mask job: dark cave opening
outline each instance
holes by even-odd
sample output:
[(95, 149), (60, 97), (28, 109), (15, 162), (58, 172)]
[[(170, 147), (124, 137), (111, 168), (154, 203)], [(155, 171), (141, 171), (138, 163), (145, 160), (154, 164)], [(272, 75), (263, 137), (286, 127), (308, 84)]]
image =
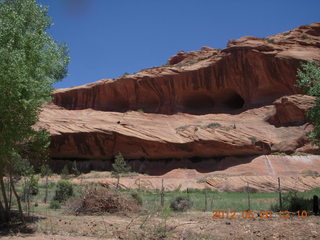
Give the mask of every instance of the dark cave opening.
[(188, 113), (193, 114), (197, 114), (220, 113), (231, 113), (235, 111), (243, 108), (245, 101), (236, 91), (229, 89), (225, 89), (215, 92), (194, 92), (186, 94), (182, 97), (179, 106), (181, 107), (177, 110)]
[(231, 91), (229, 91), (225, 93), (225, 97), (223, 101), (222, 100), (222, 105), (223, 105), (228, 109), (241, 109), (244, 105), (244, 100), (240, 95), (235, 92)]
[(214, 109), (215, 103), (215, 102), (212, 97), (209, 96), (204, 94), (194, 94), (196, 95), (191, 95), (183, 99), (182, 106), (183, 104), (183, 108), (186, 112), (193, 113), (200, 113), (207, 112), (213, 109)]

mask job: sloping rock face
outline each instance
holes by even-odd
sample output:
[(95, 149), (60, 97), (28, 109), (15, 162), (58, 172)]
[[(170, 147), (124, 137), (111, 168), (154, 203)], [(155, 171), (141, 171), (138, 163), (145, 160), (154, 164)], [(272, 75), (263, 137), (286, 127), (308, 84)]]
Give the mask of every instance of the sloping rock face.
[(318, 23), (308, 26), (304, 26), (286, 33), (280, 34), (264, 39), (245, 37), (238, 40), (230, 41), (226, 49), (220, 50), (205, 47), (201, 50), (188, 53), (181, 52), (168, 61), (172, 65), (143, 70), (141, 72), (117, 79), (108, 79), (75, 88), (57, 90), (54, 96), (54, 103), (70, 110), (75, 110), (91, 108), (95, 110), (125, 112), (129, 110), (143, 109), (144, 112), (170, 114), (178, 112), (197, 113), (211, 113), (231, 110), (263, 103), (269, 103), (281, 96), (300, 92), (295, 86), (296, 80), (296, 71), (302, 60), (319, 59), (320, 45), (319, 35), (320, 27)]
[[(39, 126), (47, 128), (52, 136), (52, 157), (56, 159), (112, 159), (119, 151), (128, 159), (155, 159), (205, 157), (263, 154), (279, 151), (291, 153), (309, 143), (305, 136), (313, 127), (306, 123), (304, 113), (314, 105), (314, 98), (299, 94), (300, 90), (295, 87), (297, 69), (303, 60), (320, 60), (320, 23), (315, 23), (284, 33), (275, 35), (265, 39), (246, 37), (236, 40), (230, 41), (226, 49), (222, 50), (204, 47), (200, 51), (180, 52), (169, 60), (167, 65), (149, 69), (117, 79), (108, 79), (78, 87), (56, 90), (53, 102), (45, 106), (40, 116)], [(142, 108), (144, 113), (134, 111)]]

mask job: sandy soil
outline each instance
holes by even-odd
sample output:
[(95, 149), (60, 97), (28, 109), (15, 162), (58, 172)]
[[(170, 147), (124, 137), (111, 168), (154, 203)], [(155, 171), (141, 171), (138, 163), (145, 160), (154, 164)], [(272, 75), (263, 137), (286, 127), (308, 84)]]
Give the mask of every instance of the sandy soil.
[(54, 216), (38, 216), (43, 218), (32, 225), (32, 229), (36, 232), (33, 234), (13, 234), (0, 238), (5, 240), (10, 239), (24, 239), (28, 240), (45, 239), (62, 239), (66, 240), (81, 239), (160, 239), (184, 239), (188, 240), (205, 239), (288, 239), (320, 239), (320, 217), (316, 216), (310, 216), (304, 219), (295, 216), (290, 219), (281, 219), (277, 214), (271, 219), (246, 220), (241, 218), (241, 214), (237, 215), (238, 219), (223, 219), (215, 220), (211, 219), (212, 213), (208, 212), (190, 212), (177, 214), (167, 218), (156, 215), (126, 215), (88, 216), (70, 216), (66, 215)]

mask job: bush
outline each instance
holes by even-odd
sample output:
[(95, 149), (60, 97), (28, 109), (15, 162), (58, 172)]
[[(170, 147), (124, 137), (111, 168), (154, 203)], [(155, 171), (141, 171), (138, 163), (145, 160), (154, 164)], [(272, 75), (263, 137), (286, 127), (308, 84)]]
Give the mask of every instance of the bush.
[(130, 194), (132, 195), (131, 196), (136, 202), (139, 206), (142, 206), (143, 202), (143, 201), (139, 193), (134, 192)]
[(34, 196), (38, 194), (39, 190), (39, 178), (32, 175), (31, 177), (24, 186), (23, 188), (22, 197), (22, 201), (27, 201), (27, 199), (31, 196), (29, 195), (34, 195)]
[(287, 156), (287, 154), (283, 152), (273, 152), (271, 153), (270, 154), (270, 155), (283, 156)]
[[(313, 202), (312, 199), (306, 199), (300, 196), (299, 196), (297, 192), (289, 192), (285, 194), (282, 200), (283, 204), (283, 209), (281, 210), (287, 210), (291, 212), (301, 211), (305, 210), (308, 211), (312, 210), (312, 206)], [(279, 204), (278, 203), (274, 205), (270, 208), (274, 211), (280, 210)]]
[(54, 199), (55, 200), (61, 203), (65, 201), (72, 196), (73, 196), (73, 184), (68, 181), (63, 179), (58, 181), (55, 194)]
[(193, 204), (191, 200), (185, 197), (178, 197), (172, 201), (170, 205), (170, 208), (175, 211), (185, 211), (189, 209), (193, 206)]
[(248, 138), (250, 139), (248, 140), (250, 140), (252, 144), (255, 144), (257, 142), (257, 138), (253, 136)]
[(275, 43), (275, 39), (272, 38), (268, 39), (270, 38), (266, 38), (267, 42), (270, 43)]
[(320, 176), (319, 172), (318, 172), (314, 170), (304, 170), (300, 172), (302, 173), (301, 174), (304, 176), (319, 177)]
[(70, 174), (69, 169), (67, 165), (68, 164), (64, 165), (63, 170), (62, 168), (61, 174), (62, 178), (67, 178), (69, 174)]
[(81, 175), (81, 173), (77, 166), (77, 162), (75, 161), (74, 160), (72, 170), (73, 174), (77, 177)]
[(52, 209), (60, 209), (61, 207), (61, 206), (60, 202), (56, 200), (52, 200), (50, 203), (49, 208)]
[(31, 176), (30, 181), (30, 193), (33, 195), (37, 195), (39, 191), (39, 177)]
[(217, 123), (211, 123), (206, 126), (204, 127), (207, 128), (217, 128), (221, 127), (221, 124)]

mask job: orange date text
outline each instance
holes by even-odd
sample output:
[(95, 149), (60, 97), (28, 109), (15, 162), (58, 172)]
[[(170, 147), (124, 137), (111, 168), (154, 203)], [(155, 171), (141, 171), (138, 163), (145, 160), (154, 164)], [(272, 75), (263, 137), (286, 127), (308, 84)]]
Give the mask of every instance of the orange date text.
[(216, 210), (212, 211), (213, 216), (210, 218), (215, 219), (270, 219), (274, 217), (278, 217), (282, 219), (289, 219), (293, 216), (296, 216), (303, 219), (307, 218), (308, 214), (306, 210), (302, 211), (293, 212), (285, 211), (281, 211), (277, 213), (270, 211), (249, 211), (251, 210), (246, 211), (238, 212), (231, 210), (224, 211), (222, 210)]

